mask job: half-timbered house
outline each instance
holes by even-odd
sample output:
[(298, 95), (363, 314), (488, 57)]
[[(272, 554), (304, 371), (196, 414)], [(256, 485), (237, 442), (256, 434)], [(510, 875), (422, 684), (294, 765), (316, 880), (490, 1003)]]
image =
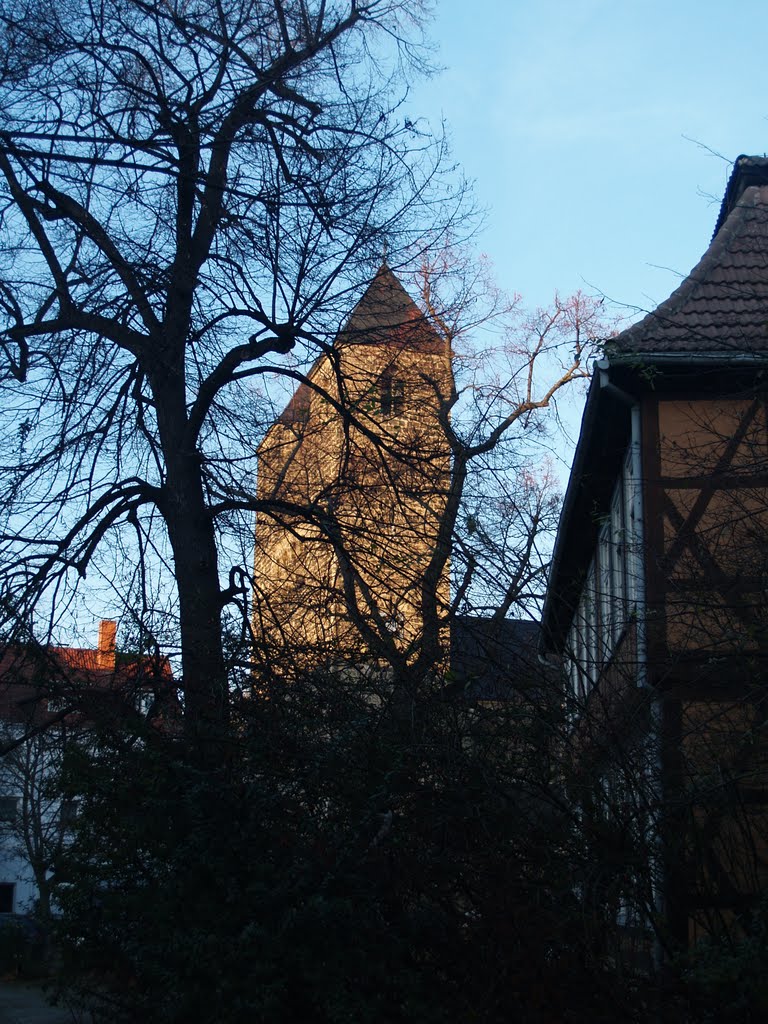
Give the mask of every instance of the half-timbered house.
[(561, 657), (567, 671), (574, 770), (571, 783), (583, 812), (613, 831), (615, 858), (595, 868), (596, 897), (612, 903), (618, 922), (663, 953), (724, 929), (746, 932), (768, 875), (768, 696), (766, 691), (768, 551), (768, 158), (740, 157), (734, 166), (710, 246), (700, 262), (665, 303), (611, 342), (594, 372), (558, 535), (543, 622), (546, 654)]

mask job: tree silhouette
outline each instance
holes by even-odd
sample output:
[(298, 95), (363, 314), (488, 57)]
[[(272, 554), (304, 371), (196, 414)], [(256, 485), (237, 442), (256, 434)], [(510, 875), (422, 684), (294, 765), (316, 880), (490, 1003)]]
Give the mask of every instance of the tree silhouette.
[(287, 0), (207, 4), (129, 2), (4, 5), (0, 21), (5, 56), (0, 78), (0, 168), (1, 178), (0, 305), (2, 315), (5, 505), (2, 594), (6, 620), (27, 621), (36, 608), (55, 621), (86, 572), (123, 598), (151, 637), (164, 635), (181, 657), (186, 720), (191, 733), (226, 716), (227, 676), (222, 639), (222, 608), (241, 593), (238, 581), (249, 569), (228, 559), (220, 537), (237, 497), (252, 495), (254, 438), (259, 432), (258, 382), (271, 374), (291, 373), (329, 345), (358, 283), (371, 273), (386, 238), (392, 251), (417, 236), (425, 242), (463, 206), (463, 188), (446, 193), (441, 182), (442, 144), (404, 124), (396, 111), (400, 95), (418, 60), (419, 5), (389, 0), (332, 4)]

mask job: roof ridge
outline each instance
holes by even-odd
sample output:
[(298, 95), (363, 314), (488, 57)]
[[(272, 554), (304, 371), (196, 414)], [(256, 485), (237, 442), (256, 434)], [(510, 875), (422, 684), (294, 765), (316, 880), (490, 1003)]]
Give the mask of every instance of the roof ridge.
[(727, 220), (730, 214), (739, 201), (745, 190), (751, 186), (768, 185), (768, 158), (741, 154), (735, 160), (725, 191), (713, 234), (713, 240)]

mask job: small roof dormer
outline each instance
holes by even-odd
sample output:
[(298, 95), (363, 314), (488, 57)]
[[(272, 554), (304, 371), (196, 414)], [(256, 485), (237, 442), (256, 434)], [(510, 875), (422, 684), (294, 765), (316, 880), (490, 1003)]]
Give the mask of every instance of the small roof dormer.
[(751, 187), (763, 187), (768, 185), (768, 157), (749, 156), (741, 154), (736, 160), (725, 191), (716, 225), (713, 234), (713, 240), (738, 204), (745, 191)]

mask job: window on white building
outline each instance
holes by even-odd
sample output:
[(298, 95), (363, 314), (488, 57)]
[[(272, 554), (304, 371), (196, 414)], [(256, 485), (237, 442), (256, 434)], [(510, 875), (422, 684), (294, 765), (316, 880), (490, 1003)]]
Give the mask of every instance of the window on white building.
[(12, 914), (14, 911), (15, 883), (0, 883), (0, 913), (5, 914)]
[(142, 689), (136, 694), (136, 708), (138, 712), (144, 716), (148, 716), (154, 707), (155, 703), (155, 695), (152, 690)]
[(626, 624), (628, 616), (627, 572), (628, 539), (629, 532), (624, 513), (625, 509), (622, 487), (617, 487), (612, 500), (610, 520), (611, 570), (611, 588), (613, 607), (613, 643), (617, 642)]
[(615, 625), (617, 618), (617, 612), (614, 606), (613, 595), (613, 579), (614, 561), (612, 524), (609, 518), (603, 525), (599, 534), (597, 554), (599, 589), (599, 622), (597, 627), (600, 638), (600, 662), (606, 660), (612, 649), (615, 638)]
[(596, 559), (593, 559), (587, 574), (585, 582), (583, 600), (584, 607), (583, 618), (586, 647), (586, 667), (587, 681), (590, 686), (595, 681), (599, 666), (602, 661), (599, 638), (598, 576), (597, 572)]
[[(632, 453), (629, 449), (623, 463), (622, 472), (615, 485), (608, 510), (599, 532), (595, 552), (584, 581), (579, 603), (569, 635), (569, 651), (578, 668), (581, 692), (587, 691), (596, 680), (621, 638), (631, 615), (631, 606), (634, 594), (632, 579), (635, 553), (633, 548), (634, 484), (632, 477)], [(576, 693), (576, 680), (572, 671), (572, 687)]]
[(632, 570), (633, 562), (632, 554), (633, 550), (633, 539), (635, 535), (634, 512), (634, 501), (635, 483), (632, 473), (632, 450), (630, 446), (625, 457), (620, 488), (622, 496), (624, 531), (625, 563), (628, 569), (625, 587), (628, 605), (627, 612), (629, 612), (629, 602), (633, 602), (635, 595), (635, 585), (634, 574)]
[(15, 821), (18, 815), (19, 798), (15, 796), (0, 796), (0, 822), (10, 823)]

